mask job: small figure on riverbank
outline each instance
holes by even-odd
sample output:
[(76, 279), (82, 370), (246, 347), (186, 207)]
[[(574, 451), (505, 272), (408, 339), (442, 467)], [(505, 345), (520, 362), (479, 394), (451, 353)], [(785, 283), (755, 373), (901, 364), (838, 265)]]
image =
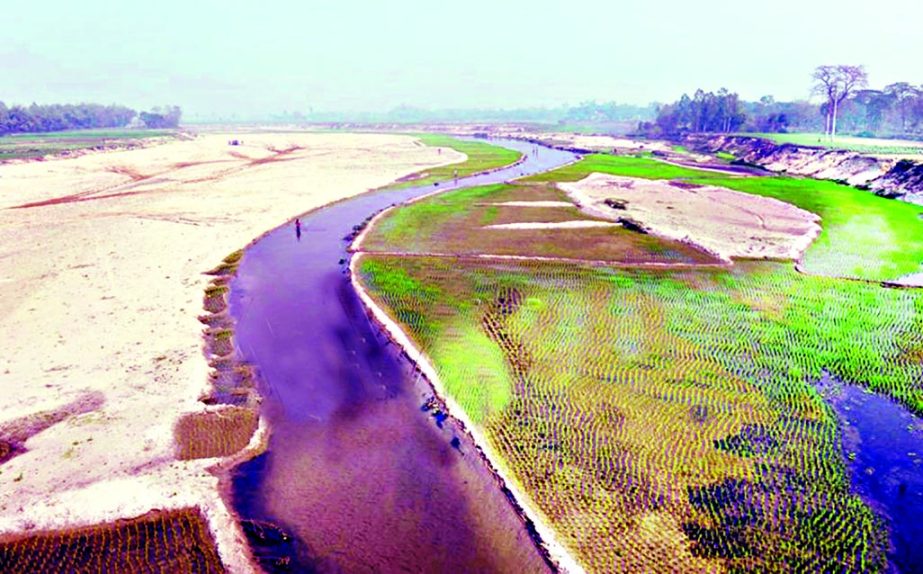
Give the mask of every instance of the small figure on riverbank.
[(302, 234), (300, 218), (296, 218), (295, 223), (295, 227), (296, 237), (300, 242), (301, 234)]

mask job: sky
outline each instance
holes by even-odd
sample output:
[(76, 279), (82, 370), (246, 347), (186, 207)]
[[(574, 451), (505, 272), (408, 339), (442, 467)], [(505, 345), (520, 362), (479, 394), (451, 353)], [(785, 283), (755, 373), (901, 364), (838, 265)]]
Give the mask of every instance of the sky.
[(243, 119), (288, 111), (383, 111), (402, 105), (431, 109), (557, 106), (591, 100), (641, 104), (676, 100), (682, 93), (726, 87), (748, 100), (771, 94), (778, 100), (808, 98), (812, 68), (822, 64), (865, 64), (873, 87), (901, 80), (923, 85), (923, 2), (919, 0), (773, 0), (767, 3), (724, 0), (612, 0), (574, 1), (468, 0), (459, 3), (434, 0), (159, 0), (152, 2), (93, 0), (45, 0), (41, 2), (13, 1), (3, 8), (0, 29), (0, 100), (9, 104), (84, 102), (119, 103), (143, 110), (156, 105), (181, 105), (187, 119)]

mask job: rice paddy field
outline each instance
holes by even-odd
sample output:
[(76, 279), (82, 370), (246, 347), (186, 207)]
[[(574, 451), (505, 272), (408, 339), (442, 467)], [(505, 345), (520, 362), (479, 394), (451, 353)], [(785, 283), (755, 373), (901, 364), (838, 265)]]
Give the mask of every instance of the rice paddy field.
[[(563, 542), (589, 571), (832, 572), (884, 572), (888, 566), (889, 534), (885, 520), (852, 490), (838, 418), (814, 384), (826, 376), (888, 397), (923, 416), (923, 289), (889, 289), (877, 283), (917, 270), (923, 258), (920, 208), (831, 183), (787, 178), (740, 178), (682, 168), (641, 158), (600, 156), (511, 185), (450, 192), (400, 208), (383, 217), (370, 232), (358, 267), (360, 281), (431, 360), (443, 385), (487, 439), (503, 467), (554, 528)], [(731, 268), (691, 263), (674, 269), (633, 266), (633, 261), (655, 261), (666, 246), (633, 247), (635, 259), (612, 257), (613, 264), (437, 257), (424, 255), (433, 248), (477, 251), (486, 243), (493, 254), (499, 242), (468, 238), (477, 233), (497, 198), (555, 199), (553, 182), (578, 180), (592, 172), (717, 185), (781, 199), (822, 215), (824, 232), (805, 257), (806, 274), (796, 271), (791, 262), (737, 261)], [(619, 234), (584, 238), (582, 250), (600, 249), (599, 242), (629, 243)], [(534, 241), (512, 242), (511, 251), (530, 252)], [(582, 251), (576, 238), (568, 253)]]
[(18, 159), (34, 159), (52, 155), (60, 155), (89, 149), (127, 146), (149, 138), (160, 138), (173, 137), (175, 132), (167, 130), (125, 129), (114, 129), (110, 130), (79, 130), (34, 134), (13, 134), (0, 137), (0, 161)]
[(225, 572), (205, 519), (196, 508), (167, 511), (153, 511), (139, 518), (51, 533), (30, 534), (14, 537), (0, 538), (0, 571), (12, 573), (66, 572), (83, 574), (100, 572), (125, 574), (170, 572), (211, 573)]
[(509, 202), (568, 201), (567, 195), (549, 183), (516, 185), (502, 184), (449, 191), (392, 211), (373, 228), (362, 244), (362, 250), (373, 252), (396, 252), (422, 254), (474, 255), (487, 253), (501, 255), (555, 257), (639, 264), (718, 264), (714, 257), (690, 245), (633, 232), (619, 226), (581, 229), (531, 229), (525, 230), (487, 229), (486, 226), (528, 222), (608, 221), (583, 214), (575, 207), (529, 207), (502, 205)]

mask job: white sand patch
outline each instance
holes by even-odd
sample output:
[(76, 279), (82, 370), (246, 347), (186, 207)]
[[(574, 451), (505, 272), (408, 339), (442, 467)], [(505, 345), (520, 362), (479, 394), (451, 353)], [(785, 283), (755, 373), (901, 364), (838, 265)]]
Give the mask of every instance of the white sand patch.
[[(54, 409), (90, 392), (102, 394), (102, 404), (94, 410), (65, 419), (26, 441), (26, 452), (0, 465), (0, 531), (20, 530), (32, 525), (50, 527), (144, 513), (148, 510), (190, 504), (202, 506), (210, 517), (228, 515), (215, 491), (216, 478), (203, 470), (206, 461), (176, 461), (172, 429), (182, 413), (205, 410), (198, 398), (208, 386), (208, 367), (202, 352), (202, 299), (209, 277), (202, 274), (264, 232), (305, 211), (380, 186), (416, 171), (465, 160), (463, 153), (420, 146), (412, 137), (384, 135), (262, 133), (207, 136), (138, 150), (86, 155), (71, 159), (0, 166), (0, 389), (0, 427), (43, 410)], [(61, 203), (21, 209), (11, 207), (56, 199)], [(230, 138), (244, 139), (245, 146), (227, 146)], [(242, 551), (220, 548), (226, 558)]]
[[(820, 232), (819, 216), (781, 201), (712, 186), (687, 189), (666, 181), (654, 181), (595, 173), (578, 182), (559, 184), (581, 207), (586, 213), (611, 219), (626, 217), (639, 222), (658, 235), (699, 245), (725, 259), (742, 258), (798, 259)], [(607, 199), (625, 202), (625, 209), (615, 209), (605, 203)]]
[(605, 221), (585, 220), (576, 220), (574, 221), (552, 222), (526, 222), (499, 224), (484, 226), (483, 229), (506, 230), (523, 230), (546, 229), (578, 229), (608, 227), (616, 227), (620, 224)]
[(915, 273), (906, 275), (901, 277), (896, 280), (889, 282), (898, 285), (913, 287), (923, 287), (923, 272), (918, 272), (920, 273)]

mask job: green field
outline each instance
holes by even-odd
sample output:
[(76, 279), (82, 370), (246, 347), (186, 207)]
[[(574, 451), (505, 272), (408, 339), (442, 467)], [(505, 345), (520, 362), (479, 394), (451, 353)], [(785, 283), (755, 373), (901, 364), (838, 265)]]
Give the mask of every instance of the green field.
[(578, 229), (488, 229), (487, 225), (524, 222), (556, 222), (580, 220), (604, 220), (583, 214), (575, 207), (510, 207), (495, 204), (511, 201), (567, 201), (566, 194), (549, 184), (521, 185), (500, 184), (444, 192), (387, 213), (369, 232), (362, 245), (363, 250), (371, 252), (393, 252), (427, 254), (475, 255), (479, 254), (537, 256), (637, 264), (654, 263), (692, 264), (701, 263), (719, 263), (714, 257), (687, 244), (633, 232), (621, 227)]
[[(923, 252), (922, 209), (838, 184), (782, 177), (750, 178), (703, 172), (642, 158), (591, 155), (581, 162), (515, 183), (447, 192), (393, 211), (372, 229), (359, 266), (359, 280), (430, 358), (445, 389), (488, 440), (498, 459), (581, 563), (591, 571), (876, 572), (886, 569), (889, 540), (883, 521), (851, 490), (836, 417), (813, 385), (826, 375), (897, 399), (910, 410), (923, 416), (923, 292), (837, 278), (843, 275), (882, 280), (918, 270)], [(790, 263), (739, 261), (731, 268), (643, 269), (542, 261), (512, 262), (424, 256), (435, 248), (464, 253), (534, 253), (580, 253), (625, 247), (623, 235), (594, 236), (581, 229), (562, 241), (484, 239), (484, 223), (586, 217), (560, 207), (555, 215), (517, 206), (512, 214), (492, 202), (528, 199), (561, 200), (553, 182), (578, 180), (593, 172), (714, 185), (785, 200), (823, 216), (823, 233), (804, 259), (810, 274), (798, 273)], [(643, 258), (656, 258), (657, 249), (648, 249)], [(375, 249), (411, 255), (374, 254)]]
[(900, 155), (923, 155), (923, 142), (910, 140), (867, 138), (839, 135), (832, 141), (824, 134), (820, 133), (742, 133), (737, 135), (767, 139), (781, 144), (788, 143), (804, 146), (821, 147), (833, 149), (839, 149), (869, 154)]
[(462, 140), (449, 136), (438, 134), (422, 134), (411, 134), (429, 146), (450, 148), (468, 155), (465, 162), (434, 168), (416, 174), (397, 184), (389, 187), (396, 188), (434, 184), (452, 180), (456, 172), (460, 178), (482, 172), (504, 167), (516, 162), (523, 156), (520, 152), (482, 142)]
[(787, 264), (743, 263), (731, 271), (643, 272), (564, 265), (463, 263), (441, 259), (366, 256), (360, 269), (364, 284), (431, 358), (447, 390), (488, 437), (508, 468), (582, 561), (593, 571), (666, 571), (720, 565), (741, 572), (819, 571), (833, 563), (837, 572), (868, 572), (882, 569), (887, 544), (879, 522), (859, 498), (850, 494), (834, 417), (810, 383), (828, 371), (838, 378), (886, 392), (923, 413), (923, 298), (919, 291), (883, 289), (874, 285), (796, 274)]
[(15, 159), (31, 159), (100, 147), (116, 147), (133, 144), (142, 139), (173, 137), (176, 132), (168, 130), (124, 129), (107, 129), (103, 130), (78, 130), (33, 134), (12, 134), (0, 137), (0, 161)]
[(581, 162), (522, 180), (528, 182), (577, 181), (594, 172), (650, 179), (679, 179), (698, 184), (721, 186), (740, 191), (779, 199), (821, 216), (823, 231), (804, 256), (804, 268), (809, 272), (823, 275), (885, 281), (921, 271), (923, 263), (923, 207), (879, 197), (866, 191), (827, 181), (778, 176), (768, 177), (744, 177), (708, 172), (666, 164), (652, 159), (597, 154), (588, 156)]

